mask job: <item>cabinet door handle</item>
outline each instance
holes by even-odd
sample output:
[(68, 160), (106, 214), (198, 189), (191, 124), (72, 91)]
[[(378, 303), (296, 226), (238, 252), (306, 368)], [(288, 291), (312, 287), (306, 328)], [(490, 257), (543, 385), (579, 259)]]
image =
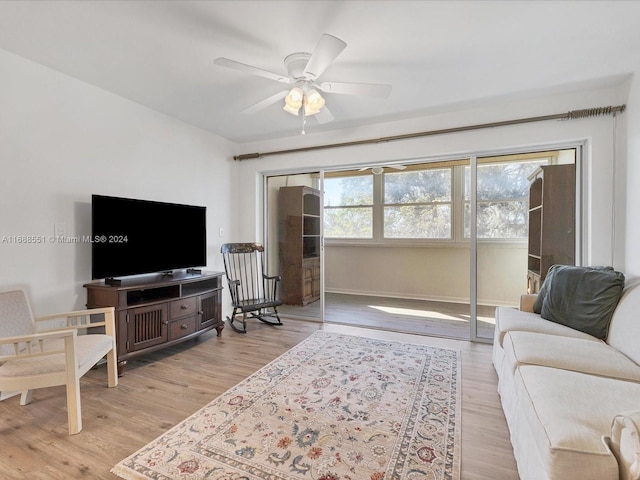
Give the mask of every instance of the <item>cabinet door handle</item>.
[(188, 328), (186, 324), (183, 324), (179, 327), (183, 330), (186, 330)]
[(183, 310), (185, 310), (189, 307), (188, 306), (184, 304), (179, 307)]

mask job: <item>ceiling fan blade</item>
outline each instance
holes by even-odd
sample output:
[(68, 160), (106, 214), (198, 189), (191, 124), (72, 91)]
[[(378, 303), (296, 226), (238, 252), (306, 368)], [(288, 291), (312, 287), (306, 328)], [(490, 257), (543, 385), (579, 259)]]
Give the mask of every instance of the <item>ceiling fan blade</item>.
[(335, 82), (323, 82), (317, 86), (323, 91), (329, 93), (356, 95), (367, 96), (377, 98), (387, 98), (390, 94), (392, 89), (391, 85), (381, 84), (359, 83)]
[(385, 167), (386, 167), (398, 170), (403, 170), (407, 168), (405, 165), (385, 165)]
[(289, 84), (293, 81), (287, 76), (278, 74), (255, 67), (238, 62), (225, 58), (219, 57), (214, 60), (214, 64), (234, 69), (240, 71), (270, 79), (283, 83)]
[(288, 90), (284, 90), (273, 95), (245, 109), (239, 113), (246, 114), (253, 114), (269, 106), (286, 97)]
[(334, 120), (334, 116), (331, 113), (329, 109), (328, 109), (325, 104), (322, 108), (318, 113), (314, 115), (318, 122), (318, 123), (323, 124), (332, 122)]
[(346, 43), (338, 38), (328, 34), (323, 34), (317, 44), (304, 70), (304, 75), (313, 80), (321, 76), (328, 67), (335, 59), (346, 47)]

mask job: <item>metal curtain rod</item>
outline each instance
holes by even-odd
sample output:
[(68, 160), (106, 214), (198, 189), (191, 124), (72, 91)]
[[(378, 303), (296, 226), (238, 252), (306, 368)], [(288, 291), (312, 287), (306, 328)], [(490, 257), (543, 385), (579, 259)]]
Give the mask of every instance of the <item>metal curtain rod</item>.
[(564, 113), (518, 119), (457, 127), (384, 137), (374, 139), (370, 139), (305, 147), (260, 153), (243, 154), (234, 156), (234, 160), (239, 161), (260, 158), (273, 155), (277, 155), (327, 149), (379, 143), (452, 133), (519, 124), (553, 120), (567, 120), (600, 116), (607, 115), (615, 115), (624, 111), (627, 105), (620, 105), (618, 106), (597, 107), (571, 111)]

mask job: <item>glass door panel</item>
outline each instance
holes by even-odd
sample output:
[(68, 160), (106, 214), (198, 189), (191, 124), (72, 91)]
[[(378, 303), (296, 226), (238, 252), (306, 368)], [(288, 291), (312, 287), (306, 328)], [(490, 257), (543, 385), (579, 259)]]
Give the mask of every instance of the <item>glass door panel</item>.
[(459, 240), (462, 233), (462, 217), (463, 167), (469, 160), (453, 160), (416, 163), (382, 168), (377, 173), (368, 168), (324, 172), (324, 229), (325, 243), (324, 256), (326, 272), (325, 322), (335, 323), (407, 333), (469, 339), (470, 308), (469, 299), (469, 248)]
[(285, 303), (277, 309), (283, 316), (296, 317), (318, 320), (323, 320), (322, 283), (323, 279), (322, 256), (322, 220), (320, 182), (320, 174), (316, 172), (273, 176), (266, 177), (265, 186), (266, 206), (265, 219), (269, 272), (277, 272), (282, 278), (279, 296)]
[[(476, 321), (471, 333), (472, 339), (487, 340), (493, 339), (495, 323), (494, 316), (496, 307), (501, 305), (518, 307), (521, 294), (532, 293), (530, 282), (530, 268), (533, 260), (540, 259), (539, 245), (541, 241), (541, 231), (535, 227), (535, 220), (540, 218), (540, 211), (534, 204), (536, 179), (541, 170), (559, 165), (575, 163), (575, 149), (485, 157), (478, 157), (475, 162), (475, 178), (471, 167), (465, 170), (465, 237), (475, 241), (475, 260), (472, 271), (475, 267), (475, 297)], [(471, 207), (475, 201), (475, 215), (470, 215)], [(575, 241), (571, 239), (570, 251), (575, 250)], [(575, 211), (575, 204), (566, 207)], [(529, 229), (533, 222), (535, 228)], [(475, 221), (475, 230), (471, 227)], [(573, 231), (574, 225), (568, 228)], [(573, 186), (575, 192), (575, 177)]]

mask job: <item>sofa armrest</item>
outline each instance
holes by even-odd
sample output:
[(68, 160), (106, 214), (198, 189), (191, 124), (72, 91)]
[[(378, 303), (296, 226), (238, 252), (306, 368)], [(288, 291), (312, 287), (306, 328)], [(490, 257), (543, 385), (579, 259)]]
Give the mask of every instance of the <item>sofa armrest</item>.
[(620, 480), (640, 480), (640, 411), (623, 412), (614, 418), (612, 424), (610, 437), (604, 435), (603, 440), (610, 449), (618, 462)]
[(523, 294), (520, 298), (520, 303), (519, 310), (533, 313), (533, 306), (537, 297), (537, 294)]

